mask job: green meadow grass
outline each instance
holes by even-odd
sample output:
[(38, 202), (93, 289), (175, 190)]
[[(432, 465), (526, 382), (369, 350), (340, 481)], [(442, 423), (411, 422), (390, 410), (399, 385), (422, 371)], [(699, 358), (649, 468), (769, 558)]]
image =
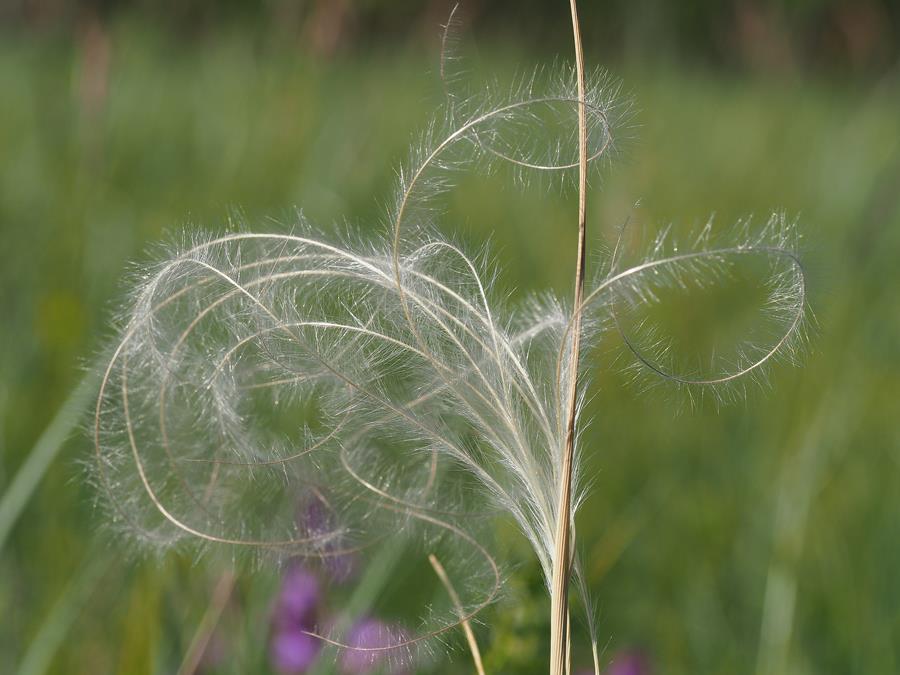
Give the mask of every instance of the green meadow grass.
[[(800, 217), (815, 323), (802, 367), (777, 366), (766, 389), (755, 389), (738, 405), (691, 407), (672, 392), (637, 393), (601, 344), (594, 355), (593, 423), (586, 437), (596, 487), (577, 529), (601, 610), (600, 637), (607, 659), (618, 649), (639, 648), (651, 655), (661, 673), (896, 673), (900, 666), (900, 285), (900, 81), (897, 75), (866, 83), (794, 76), (769, 79), (647, 63), (616, 68), (637, 105), (625, 150), (595, 184), (588, 218), (597, 244), (610, 246), (618, 226), (629, 216), (641, 227), (704, 223), (712, 211), (723, 226), (751, 213), (762, 221), (774, 207)], [(104, 525), (79, 467), (92, 453), (84, 427), (92, 387), (89, 372), (111, 332), (109, 319), (130, 261), (148, 259), (154, 242), (177, 239), (183, 229), (225, 227), (230, 217), (262, 230), (289, 223), (297, 206), (314, 222), (378, 229), (397, 165), (438, 100), (429, 53), (392, 51), (323, 63), (281, 46), (254, 45), (237, 34), (219, 33), (188, 46), (123, 23), (113, 27), (107, 96), (84, 98), (84, 52), (67, 39), (5, 36), (0, 45), (0, 612), (0, 671), (14, 673), (175, 673), (210, 600), (222, 563), (174, 556), (148, 560), (132, 556), (102, 535)], [(490, 239), (505, 290), (569, 289), (576, 238), (572, 195), (508, 185), (499, 176), (464, 176), (447, 202), (447, 221), (474, 247)], [(510, 557), (510, 591), (477, 629), (490, 673), (533, 673), (546, 661), (547, 605), (536, 564), (519, 538), (499, 528)], [(220, 673), (266, 672), (267, 616), (278, 581), (273, 569), (239, 576), (233, 602), (221, 620), (228, 647)], [(521, 52), (486, 50), (479, 65), (502, 80), (537, 64)], [(375, 569), (346, 594), (361, 609), (383, 590), (383, 575)], [(459, 651), (454, 672), (471, 672), (466, 653)]]

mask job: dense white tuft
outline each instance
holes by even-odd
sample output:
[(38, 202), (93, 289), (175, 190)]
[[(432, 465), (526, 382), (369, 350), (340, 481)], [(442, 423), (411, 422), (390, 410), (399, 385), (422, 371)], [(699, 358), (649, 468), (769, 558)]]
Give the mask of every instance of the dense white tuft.
[[(618, 248), (579, 309), (553, 297), (531, 298), (512, 311), (494, 300), (483, 262), (435, 233), (434, 197), (450, 188), (454, 170), (510, 162), (522, 172), (570, 174), (578, 168), (575, 82), (569, 73), (538, 94), (533, 79), (522, 80), (505, 96), (478, 103), (454, 99), (401, 170), (383, 239), (329, 241), (300, 219), (294, 231), (279, 233), (234, 232), (184, 243), (159, 264), (142, 271), (124, 315), (121, 334), (105, 371), (96, 410), (96, 479), (108, 496), (111, 521), (157, 549), (187, 541), (327, 559), (369, 551), (401, 531), (420, 542), (423, 556), (436, 549), (459, 589), (467, 619), (491, 602), (501, 588), (501, 573), (479, 533), (484, 514), (507, 513), (529, 540), (549, 582), (553, 568), (554, 535), (559, 517), (573, 519), (585, 493), (578, 442), (572, 513), (556, 514), (568, 403), (563, 390), (571, 375), (573, 312), (583, 312), (586, 339), (610, 324), (620, 328), (636, 365), (684, 388), (731, 391), (740, 375), (759, 375), (775, 356), (791, 356), (800, 336), (805, 304), (804, 281), (787, 220), (776, 216), (757, 233), (714, 244), (705, 230), (684, 249), (663, 235), (627, 266)], [(768, 342), (743, 345), (729, 362), (715, 362), (710, 370), (679, 370), (666, 352), (667, 338), (652, 331), (629, 333), (625, 315), (658, 302), (662, 288), (694, 289), (751, 257), (771, 264), (764, 313), (772, 329)], [(608, 153), (622, 109), (616, 102), (617, 87), (600, 77), (587, 93), (590, 156), (593, 161)], [(436, 637), (460, 623), (459, 612), (429, 609), (422, 636)], [(412, 649), (423, 637), (406, 637), (390, 649)], [(322, 639), (340, 648), (342, 636), (322, 633)], [(576, 563), (577, 588), (587, 597), (586, 584)]]

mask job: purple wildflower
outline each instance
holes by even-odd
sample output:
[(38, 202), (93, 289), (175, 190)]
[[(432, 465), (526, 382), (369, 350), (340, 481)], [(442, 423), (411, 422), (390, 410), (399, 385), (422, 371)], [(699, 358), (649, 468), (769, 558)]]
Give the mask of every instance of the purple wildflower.
[(296, 566), (288, 570), (284, 577), (281, 588), (272, 617), (273, 633), (270, 645), (270, 657), (274, 666), (279, 672), (295, 674), (304, 673), (316, 660), (321, 649), (321, 642), (307, 633), (314, 629), (317, 622), (320, 591), (318, 578), (302, 567)]
[(376, 619), (369, 618), (358, 621), (351, 629), (347, 638), (348, 649), (343, 650), (340, 660), (340, 670), (346, 675), (366, 675), (384, 667), (393, 675), (400, 675), (411, 672), (409, 668), (409, 652), (407, 647), (398, 646), (409, 638), (401, 628), (386, 624)]
[(306, 672), (315, 663), (322, 645), (318, 639), (299, 631), (277, 631), (273, 636), (270, 646), (270, 658), (274, 666), (279, 672), (287, 674), (297, 674)]
[(294, 566), (285, 574), (274, 612), (274, 621), (277, 627), (285, 629), (290, 628), (310, 628), (315, 624), (320, 593), (319, 582), (316, 576), (301, 566)]
[[(617, 653), (613, 658), (608, 667), (604, 672), (604, 675), (652, 675), (652, 670), (649, 659), (639, 651), (633, 650), (625, 650)], [(580, 668), (577, 675), (594, 675), (595, 672), (593, 668)]]
[(613, 659), (609, 667), (606, 671), (607, 675), (651, 675), (652, 671), (649, 660), (639, 651), (627, 650), (618, 653)]

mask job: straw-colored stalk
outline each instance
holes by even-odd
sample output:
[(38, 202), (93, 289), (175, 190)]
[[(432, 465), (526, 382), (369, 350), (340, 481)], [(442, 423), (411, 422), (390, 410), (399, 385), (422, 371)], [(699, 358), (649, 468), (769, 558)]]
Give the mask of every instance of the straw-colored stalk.
[(583, 49), (576, 0), (570, 0), (571, 14), (575, 49), (577, 85), (578, 89), (579, 167), (578, 239), (571, 355), (572, 363), (568, 385), (568, 411), (564, 452), (560, 469), (560, 484), (556, 526), (554, 563), (551, 587), (551, 648), (550, 675), (563, 675), (567, 670), (569, 637), (568, 632), (568, 596), (571, 562), (571, 524), (569, 515), (571, 507), (578, 375), (586, 254), (587, 131), (585, 100), (585, 75)]

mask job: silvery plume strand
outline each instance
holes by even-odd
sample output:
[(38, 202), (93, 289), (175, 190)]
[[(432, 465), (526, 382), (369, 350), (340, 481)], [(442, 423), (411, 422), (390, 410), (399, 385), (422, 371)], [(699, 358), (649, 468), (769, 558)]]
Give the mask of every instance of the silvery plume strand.
[[(624, 237), (591, 284), (579, 309), (547, 294), (513, 303), (495, 299), (487, 260), (439, 234), (439, 196), (449, 190), (456, 172), (512, 164), (519, 178), (535, 173), (570, 178), (578, 167), (576, 116), (579, 100), (571, 72), (539, 91), (533, 77), (522, 81), (502, 97), (451, 98), (399, 172), (395, 196), (377, 236), (325, 236), (300, 215), (290, 230), (266, 233), (234, 228), (218, 236), (195, 236), (155, 264), (139, 269), (121, 318), (119, 339), (104, 371), (93, 431), (97, 447), (93, 478), (103, 492), (113, 526), (156, 551), (183, 544), (323, 559), (371, 552), (402, 531), (423, 559), (436, 550), (459, 594), (457, 606), (423, 608), (420, 629), (388, 648), (408, 655), (476, 615), (497, 597), (504, 583), (500, 567), (481, 533), (494, 516), (512, 518), (530, 543), (549, 585), (554, 564), (554, 535), (559, 518), (574, 519), (586, 493), (583, 438), (577, 440), (571, 513), (556, 513), (569, 403), (564, 389), (572, 374), (571, 333), (575, 311), (582, 312), (584, 338), (596, 338), (604, 329), (618, 330), (639, 371), (697, 394), (733, 395), (744, 379), (760, 376), (776, 357), (792, 357), (802, 337), (806, 287), (790, 221), (776, 214), (761, 228), (739, 227), (715, 239), (709, 226), (685, 243), (663, 234), (636, 256), (626, 256)], [(765, 327), (726, 355), (712, 355), (700, 365), (682, 370), (665, 337), (639, 314), (673, 288), (688, 290), (717, 282), (747, 263), (768, 269), (758, 322)], [(591, 166), (610, 154), (627, 107), (618, 101), (618, 88), (597, 73), (589, 79), (585, 98)], [(311, 632), (338, 649), (346, 646), (339, 629), (321, 626)], [(576, 554), (573, 571), (586, 608), (592, 605)], [(303, 517), (311, 508), (324, 516)]]

